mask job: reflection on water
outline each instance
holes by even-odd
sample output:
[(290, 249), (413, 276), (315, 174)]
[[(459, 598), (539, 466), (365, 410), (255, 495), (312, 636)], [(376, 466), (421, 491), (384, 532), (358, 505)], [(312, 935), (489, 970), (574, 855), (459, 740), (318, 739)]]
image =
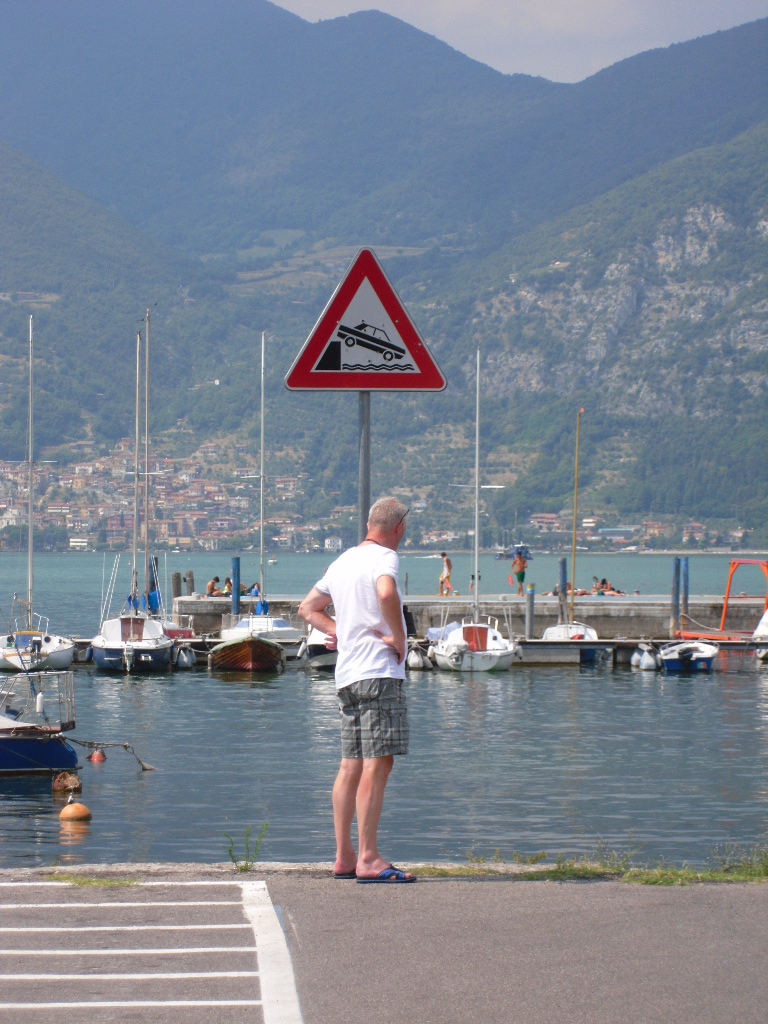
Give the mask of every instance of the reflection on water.
[[(739, 658), (709, 677), (677, 678), (628, 670), (518, 667), (502, 675), (412, 674), (408, 683), (412, 753), (397, 761), (389, 787), (381, 828), (381, 848), (392, 858), (409, 860), (464, 859), (468, 852), (488, 857), (498, 850), (503, 859), (546, 851), (550, 860), (590, 852), (598, 840), (616, 850), (641, 847), (635, 862), (705, 864), (715, 847), (729, 841), (748, 844), (764, 840), (768, 799), (768, 669), (761, 672), (753, 659)], [(211, 675), (206, 670), (161, 677), (122, 679), (83, 669), (77, 673), (78, 739), (131, 745), (141, 760), (158, 768), (146, 772), (128, 750), (107, 746), (107, 761), (94, 764), (81, 753), (83, 790), (79, 797), (93, 813), (91, 822), (64, 826), (57, 816), (67, 797), (53, 796), (49, 780), (0, 779), (0, 866), (81, 862), (226, 862), (229, 834), (242, 855), (246, 828), (270, 822), (260, 853), (263, 860), (318, 861), (333, 857), (330, 793), (338, 762), (338, 716), (331, 678), (293, 666), (276, 678)]]

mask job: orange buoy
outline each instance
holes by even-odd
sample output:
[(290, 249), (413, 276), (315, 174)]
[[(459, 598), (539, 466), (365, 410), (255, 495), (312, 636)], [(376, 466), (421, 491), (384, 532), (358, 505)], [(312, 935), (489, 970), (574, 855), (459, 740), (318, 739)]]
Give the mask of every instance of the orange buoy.
[(102, 749), (96, 748), (91, 754), (87, 755), (87, 759), (89, 759), (93, 762), (102, 762), (106, 760), (106, 755)]
[(59, 816), (61, 821), (86, 821), (92, 819), (92, 813), (83, 804), (76, 802), (70, 802), (62, 809)]

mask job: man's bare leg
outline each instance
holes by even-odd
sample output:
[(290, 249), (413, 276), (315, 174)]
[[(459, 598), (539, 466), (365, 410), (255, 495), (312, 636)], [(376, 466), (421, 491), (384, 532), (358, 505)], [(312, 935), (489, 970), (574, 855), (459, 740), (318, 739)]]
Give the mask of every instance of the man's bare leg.
[(362, 773), (357, 790), (356, 806), (359, 842), (357, 865), (357, 874), (371, 876), (379, 873), (389, 866), (388, 862), (379, 856), (377, 845), (377, 835), (387, 781), (394, 762), (393, 755), (363, 759)]
[(359, 758), (350, 759), (343, 758), (334, 784), (332, 796), (336, 842), (336, 858), (334, 866), (335, 873), (347, 873), (356, 869), (357, 855), (351, 837), (351, 827), (355, 812), (358, 788), (363, 770), (363, 759)]

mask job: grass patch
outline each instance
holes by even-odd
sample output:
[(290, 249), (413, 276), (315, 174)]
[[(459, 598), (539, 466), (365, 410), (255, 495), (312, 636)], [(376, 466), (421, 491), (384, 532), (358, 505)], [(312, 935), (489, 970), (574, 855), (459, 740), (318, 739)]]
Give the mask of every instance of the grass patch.
[(55, 873), (46, 877), (46, 880), (66, 883), (74, 886), (85, 887), (110, 888), (128, 887), (140, 884), (138, 881), (129, 879), (99, 877), (79, 875), (72, 873)]
[(234, 841), (229, 834), (224, 834), (228, 842), (228, 856), (234, 865), (236, 870), (240, 872), (248, 872), (258, 858), (261, 845), (268, 828), (268, 822), (265, 822), (261, 829), (257, 838), (252, 844), (250, 838), (253, 825), (246, 829), (244, 840), (245, 850), (244, 856), (242, 860), (234, 853)]
[(699, 870), (684, 864), (680, 868), (664, 864), (653, 867), (634, 866), (633, 860), (642, 848), (630, 842), (626, 850), (614, 850), (598, 839), (593, 850), (582, 859), (566, 859), (560, 854), (552, 865), (542, 864), (548, 858), (544, 852), (528, 856), (513, 853), (511, 862), (506, 861), (497, 850), (488, 857), (472, 852), (466, 853), (467, 865), (426, 865), (412, 869), (412, 873), (425, 877), (499, 877), (519, 881), (574, 881), (612, 879), (634, 884), (665, 886), (683, 886), (718, 883), (756, 883), (768, 881), (768, 844), (756, 844), (748, 847), (732, 844), (716, 848), (711, 858), (712, 866)]

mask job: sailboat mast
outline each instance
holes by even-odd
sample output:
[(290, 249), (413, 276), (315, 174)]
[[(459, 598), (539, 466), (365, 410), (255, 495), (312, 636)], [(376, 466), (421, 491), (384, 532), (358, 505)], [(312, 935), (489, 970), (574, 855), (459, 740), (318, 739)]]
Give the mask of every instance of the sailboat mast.
[(139, 483), (140, 408), (141, 335), (139, 330), (136, 339), (136, 373), (135, 418), (134, 469), (134, 504), (131, 587), (130, 594), (131, 598), (130, 607), (132, 616), (134, 609), (134, 600), (138, 594), (138, 572), (137, 563), (138, 529)]
[(474, 621), (479, 622), (479, 583), (480, 579), (479, 572), (479, 497), (480, 492), (479, 473), (479, 450), (480, 428), (480, 351), (478, 347), (477, 353), (476, 388), (476, 419), (475, 442), (475, 494), (474, 517), (474, 535), (475, 539), (474, 552), (474, 577), (475, 581), (474, 592)]
[(29, 504), (28, 527), (28, 563), (27, 567), (28, 581), (28, 606), (27, 610), (28, 620), (28, 627), (32, 629), (33, 593), (33, 550), (34, 528), (34, 485), (33, 444), (33, 315), (29, 316), (29, 387), (28, 410), (28, 494)]
[(149, 610), (149, 594), (150, 590), (149, 571), (149, 405), (148, 401), (149, 391), (149, 360), (150, 338), (150, 310), (147, 308), (145, 319), (145, 355), (144, 394), (144, 464), (145, 470), (144, 493), (144, 590), (146, 609)]
[(260, 482), (260, 566), (259, 591), (263, 600), (264, 594), (264, 478), (264, 382), (265, 360), (265, 331), (261, 333), (261, 367), (260, 432), (260, 472), (259, 476)]
[(570, 610), (569, 614), (570, 622), (574, 621), (575, 570), (576, 554), (577, 524), (578, 490), (579, 462), (580, 418), (584, 411), (584, 408), (580, 408), (577, 414), (576, 435), (576, 444), (574, 486), (573, 518), (572, 535), (571, 583), (570, 602)]

